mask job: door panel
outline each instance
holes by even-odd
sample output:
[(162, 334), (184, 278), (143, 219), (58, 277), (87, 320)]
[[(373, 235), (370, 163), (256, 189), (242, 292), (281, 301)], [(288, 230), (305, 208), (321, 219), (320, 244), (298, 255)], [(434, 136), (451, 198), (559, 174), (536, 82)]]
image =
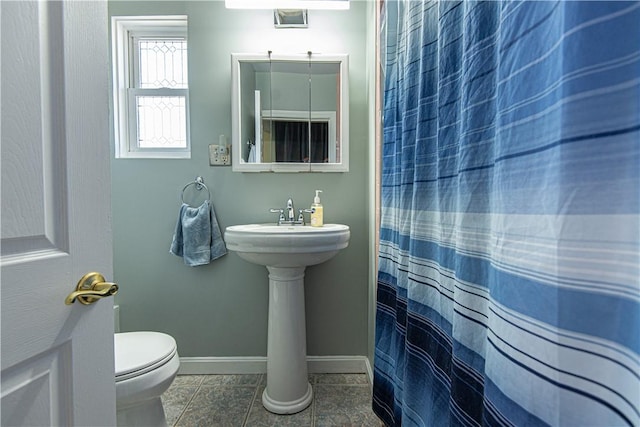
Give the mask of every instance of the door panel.
[(4, 101), (2, 111), (3, 146), (10, 145), (2, 150), (2, 166), (5, 171), (2, 182), (3, 219), (2, 224), (2, 256), (37, 251), (68, 251), (66, 182), (63, 166), (65, 162), (64, 99), (62, 4), (27, 2), (9, 2), (3, 4), (2, 37), (2, 97)]
[(1, 33), (1, 74), (2, 241), (1, 326), (2, 348), (1, 373), (2, 425), (115, 425), (115, 392), (113, 350), (113, 299), (103, 299), (89, 306), (79, 304), (65, 305), (64, 300), (85, 273), (97, 270), (108, 278), (112, 277), (112, 252), (110, 214), (107, 66), (108, 62), (107, 14), (105, 1), (78, 2), (74, 1), (1, 1), (0, 5)]

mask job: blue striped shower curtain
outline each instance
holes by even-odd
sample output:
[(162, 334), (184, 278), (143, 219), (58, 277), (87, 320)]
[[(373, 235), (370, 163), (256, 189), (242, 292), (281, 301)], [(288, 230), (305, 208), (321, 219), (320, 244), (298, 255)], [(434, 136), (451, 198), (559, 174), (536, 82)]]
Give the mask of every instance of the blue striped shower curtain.
[(385, 0), (383, 13), (384, 115), (381, 228), (377, 298), (373, 409), (388, 425), (429, 426), (471, 425), (640, 426), (640, 2), (543, 1), (451, 1)]

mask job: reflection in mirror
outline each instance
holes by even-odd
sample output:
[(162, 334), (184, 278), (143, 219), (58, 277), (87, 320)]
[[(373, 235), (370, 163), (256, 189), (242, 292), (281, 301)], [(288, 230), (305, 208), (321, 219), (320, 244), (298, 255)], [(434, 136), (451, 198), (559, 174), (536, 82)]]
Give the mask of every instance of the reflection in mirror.
[(232, 54), (232, 65), (233, 171), (289, 171), (293, 172), (310, 171), (348, 171), (348, 96), (347, 55), (321, 55), (317, 54), (277, 56), (270, 53), (265, 55)]
[[(336, 146), (336, 111), (312, 111), (310, 115), (306, 112), (273, 110), (263, 110), (262, 123), (263, 162), (336, 163), (339, 159)], [(309, 138), (309, 127), (311, 133)]]

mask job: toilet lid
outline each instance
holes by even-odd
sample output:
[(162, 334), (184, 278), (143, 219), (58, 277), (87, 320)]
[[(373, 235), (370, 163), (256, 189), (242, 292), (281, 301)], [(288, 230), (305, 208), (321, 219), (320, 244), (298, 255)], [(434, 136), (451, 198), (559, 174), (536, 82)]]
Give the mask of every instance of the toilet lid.
[(128, 332), (114, 334), (115, 360), (115, 371), (116, 381), (119, 381), (141, 375), (167, 363), (176, 353), (176, 343), (173, 337), (163, 333), (155, 332)]

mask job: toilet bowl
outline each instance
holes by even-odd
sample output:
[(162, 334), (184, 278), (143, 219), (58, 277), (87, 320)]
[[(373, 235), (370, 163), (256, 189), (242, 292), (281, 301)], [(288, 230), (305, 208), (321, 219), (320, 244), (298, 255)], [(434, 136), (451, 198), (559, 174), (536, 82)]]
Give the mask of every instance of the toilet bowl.
[(166, 419), (160, 396), (169, 388), (177, 373), (180, 364), (175, 340), (167, 334), (156, 332), (127, 332), (114, 334), (117, 420), (118, 426), (166, 426)]

